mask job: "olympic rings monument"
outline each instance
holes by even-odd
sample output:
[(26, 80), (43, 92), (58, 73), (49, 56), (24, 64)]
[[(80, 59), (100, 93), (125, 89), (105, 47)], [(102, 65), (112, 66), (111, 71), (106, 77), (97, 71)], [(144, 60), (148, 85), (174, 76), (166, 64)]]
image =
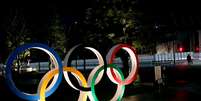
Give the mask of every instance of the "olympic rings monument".
[[(126, 85), (130, 84), (136, 80), (137, 78), (138, 60), (135, 51), (134, 47), (130, 46), (126, 44), (118, 44), (112, 47), (109, 51), (106, 57), (107, 64), (106, 62), (105, 64), (103, 58), (101, 55), (97, 50), (91, 47), (83, 47), (86, 49), (94, 53), (96, 56), (98, 60), (99, 64), (95, 67), (93, 69), (90, 73), (87, 79), (84, 77), (82, 73), (75, 68), (67, 65), (71, 54), (79, 45), (77, 45), (70, 49), (63, 61), (64, 62), (63, 64), (61, 59), (55, 51), (51, 48), (43, 44), (37, 43), (30, 43), (32, 44), (27, 44), (20, 46), (17, 48), (10, 54), (6, 63), (6, 82), (11, 91), (17, 96), (25, 100), (34, 101), (45, 101), (46, 97), (51, 96), (56, 90), (60, 84), (62, 80), (63, 76), (68, 84), (74, 89), (80, 92), (79, 97), (76, 99), (79, 101), (87, 101), (88, 98), (91, 101), (99, 101), (99, 100), (96, 95), (95, 86), (95, 85), (99, 83), (103, 76), (105, 70), (107, 75), (111, 81), (112, 82), (117, 85), (116, 91), (114, 95), (110, 100), (111, 101), (120, 101), (122, 98), (124, 94), (125, 88)], [(53, 68), (44, 75), (40, 81), (40, 82), (37, 89), (37, 93), (33, 94), (23, 92), (18, 89), (15, 84), (12, 77), (12, 65), (18, 54), (28, 49), (37, 49), (41, 51), (43, 51), (48, 54), (53, 63), (55, 67), (56, 68)], [(131, 70), (128, 76), (129, 77), (124, 78), (124, 76), (122, 72), (117, 65), (113, 64), (113, 62), (117, 53), (120, 49), (126, 50), (125, 51), (129, 54), (131, 61)], [(71, 73), (75, 77), (79, 84), (79, 87), (74, 85), (70, 79), (69, 75), (67, 74)], [(86, 88), (91, 90), (87, 91), (86, 91), (80, 88)], [(50, 80), (53, 79), (52, 81)], [(48, 83), (51, 82), (50, 84)]]

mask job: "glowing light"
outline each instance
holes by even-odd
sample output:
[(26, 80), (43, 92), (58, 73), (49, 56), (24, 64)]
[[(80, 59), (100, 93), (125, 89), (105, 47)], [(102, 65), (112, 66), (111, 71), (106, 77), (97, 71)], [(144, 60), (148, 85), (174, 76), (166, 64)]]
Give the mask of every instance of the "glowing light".
[(183, 47), (179, 47), (179, 52), (183, 52), (184, 51)]
[(198, 48), (200, 47), (196, 47), (195, 51), (198, 52), (199, 52), (200, 49)]

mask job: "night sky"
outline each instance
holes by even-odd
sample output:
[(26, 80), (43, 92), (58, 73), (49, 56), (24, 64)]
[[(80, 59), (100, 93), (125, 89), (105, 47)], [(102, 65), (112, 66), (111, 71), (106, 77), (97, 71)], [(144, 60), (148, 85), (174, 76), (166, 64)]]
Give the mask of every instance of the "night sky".
[[(93, 6), (96, 0), (67, 0), (64, 2), (37, 2), (25, 1), (27, 2), (9, 3), (10, 2), (4, 3), (0, 3), (0, 22), (5, 21), (7, 20), (8, 16), (13, 14), (14, 10), (18, 9), (25, 17), (27, 21), (27, 23), (31, 25), (32, 27), (36, 26), (37, 27), (42, 27), (42, 25), (48, 23), (49, 19), (49, 17), (55, 14), (55, 13), (61, 15), (63, 18), (64, 23), (70, 24), (71, 22), (84, 16), (85, 9)], [(144, 13), (148, 16), (157, 16), (162, 17), (169, 16), (172, 14), (180, 16), (181, 15), (187, 15), (200, 16), (201, 14), (199, 6), (200, 3), (194, 1), (174, 0), (137, 0), (136, 6), (135, 8), (140, 11)]]
[[(64, 2), (45, 2), (47, 3), (41, 2), (33, 2), (25, 1), (27, 2), (9, 3), (0, 3), (0, 12), (2, 16), (7, 15), (8, 12), (9, 14), (9, 10), (13, 8), (14, 9), (19, 8), (23, 9), (25, 14), (34, 18), (34, 17), (38, 16), (43, 17), (41, 16), (51, 15), (52, 11), (52, 9), (56, 9), (55, 8), (59, 11), (56, 12), (63, 14), (64, 15), (75, 15), (79, 16), (83, 13), (86, 8), (93, 6), (95, 0), (67, 0)], [(136, 7), (143, 11), (146, 11), (146, 13), (150, 13), (154, 14), (156, 13), (160, 15), (160, 14), (170, 12), (174, 12), (186, 14), (193, 14), (191, 13), (197, 14), (201, 13), (200, 10), (199, 5), (200, 3), (190, 0), (191, 1), (177, 0), (137, 0), (137, 2)]]
[(5, 27), (4, 29), (5, 23), (9, 22), (10, 18), (10, 17), (15, 15), (16, 11), (21, 15), (23, 16), (26, 21), (27, 26), (30, 31), (35, 34), (41, 35), (42, 34), (46, 34), (48, 29), (48, 25), (50, 25), (52, 19), (50, 18), (56, 15), (59, 15), (63, 24), (68, 28), (74, 21), (79, 20), (79, 19), (84, 17), (85, 12), (86, 8), (88, 8), (92, 6), (94, 2), (94, 0), (68, 0), (64, 2), (45, 2), (47, 3), (41, 2), (34, 2), (26, 1), (28, 2), (9, 3), (0, 3), (0, 39), (2, 38), (2, 34), (6, 33), (5, 32)]
[[(0, 3), (0, 37), (1, 37), (4, 30), (2, 26), (4, 26), (4, 23), (8, 21), (10, 16), (14, 15), (16, 10), (22, 15), (23, 15), (26, 21), (28, 28), (34, 33), (38, 34), (47, 33), (48, 24), (51, 22), (50, 18), (56, 14), (57, 14), (61, 16), (62, 23), (66, 25), (68, 27), (75, 21), (80, 19), (84, 17), (85, 12), (86, 8), (93, 7), (95, 3), (98, 0), (67, 0), (64, 2), (31, 2), (32, 1), (21, 2), (15, 3), (17, 2), (9, 3), (10, 2), (4, 3)], [(170, 26), (174, 26), (175, 23), (178, 23), (180, 27), (186, 24), (188, 25), (192, 23), (197, 26), (201, 26), (201, 16), (200, 3), (194, 1), (174, 0), (137, 0), (135, 7), (138, 11), (143, 12), (145, 19), (138, 18), (143, 22), (153, 24), (157, 23), (166, 25)], [(190, 21), (192, 17), (193, 21)], [(182, 23), (185, 22), (184, 24)], [(198, 23), (197, 25), (195, 24)]]
[[(11, 2), (13, 3), (7, 2), (8, 3), (1, 2), (0, 5), (0, 38), (4, 32), (4, 28), (1, 26), (4, 26), (7, 21), (8, 23), (9, 17), (14, 15), (16, 10), (22, 15), (23, 15), (26, 21), (28, 29), (33, 33), (38, 34), (38, 35), (47, 33), (48, 26), (51, 21), (51, 17), (57, 14), (61, 16), (62, 23), (68, 28), (74, 21), (84, 18), (86, 8), (94, 7), (96, 1), (99, 1), (97, 0), (68, 0), (64, 1), (60, 2), (33, 2), (29, 1), (21, 2)], [(166, 25), (170, 27), (182, 26), (186, 26), (182, 28), (184, 29), (192, 27), (191, 26), (199, 28), (201, 28), (201, 14), (200, 3), (190, 0), (192, 1), (176, 0), (137, 0), (135, 6), (136, 10), (143, 13), (144, 15), (138, 19), (143, 23), (152, 25), (157, 24)], [(168, 30), (172, 28), (166, 28)]]
[(0, 22), (6, 21), (8, 18), (8, 16), (13, 15), (15, 12), (15, 10), (18, 10), (25, 18), (30, 24), (39, 23), (39, 24), (47, 21), (49, 16), (55, 15), (55, 13), (56, 13), (63, 16), (69, 16), (78, 17), (83, 15), (85, 11), (85, 9), (91, 6), (92, 5), (90, 0), (67, 0), (64, 2), (33, 2), (29, 1), (23, 2), (11, 2), (13, 3), (5, 2), (0, 2)]

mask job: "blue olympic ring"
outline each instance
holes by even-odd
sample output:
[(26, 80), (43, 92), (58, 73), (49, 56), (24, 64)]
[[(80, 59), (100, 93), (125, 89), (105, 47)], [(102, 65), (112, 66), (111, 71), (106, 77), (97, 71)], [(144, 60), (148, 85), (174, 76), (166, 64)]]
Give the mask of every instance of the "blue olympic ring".
[(7, 61), (6, 66), (6, 81), (8, 86), (13, 93), (21, 98), (28, 100), (37, 100), (39, 99), (39, 95), (37, 94), (32, 95), (21, 92), (19, 89), (17, 89), (12, 79), (12, 66), (13, 62), (16, 58), (18, 54), (26, 50), (26, 49), (33, 48), (38, 48), (42, 49), (41, 48), (49, 51), (55, 58), (57, 62), (59, 67), (58, 67), (59, 69), (58, 78), (56, 82), (52, 87), (51, 89), (50, 89), (45, 93), (46, 97), (50, 96), (51, 94), (55, 92), (62, 80), (63, 73), (63, 69), (62, 62), (60, 58), (55, 51), (51, 48), (45, 45), (38, 43), (34, 43), (30, 44), (26, 44), (19, 47), (14, 50), (10, 55)]

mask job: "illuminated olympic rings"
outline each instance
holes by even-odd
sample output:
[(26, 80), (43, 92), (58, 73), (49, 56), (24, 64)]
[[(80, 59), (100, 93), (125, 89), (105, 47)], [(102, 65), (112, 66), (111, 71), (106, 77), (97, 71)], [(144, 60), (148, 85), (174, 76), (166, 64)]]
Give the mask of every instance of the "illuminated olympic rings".
[(131, 71), (129, 75), (125, 80), (126, 81), (123, 81), (119, 78), (117, 77), (113, 68), (110, 68), (110, 70), (107, 70), (107, 74), (109, 75), (113, 75), (108, 77), (111, 78), (109, 79), (116, 83), (119, 84), (127, 85), (136, 80), (137, 78), (137, 72), (136, 74), (138, 65), (138, 60), (135, 54), (135, 49), (132, 47), (128, 45), (124, 44), (118, 44), (114, 46), (113, 46), (110, 50), (106, 57), (107, 61), (108, 64), (112, 64), (112, 63), (115, 58), (116, 53), (121, 49), (125, 50), (126, 51), (127, 51), (130, 56), (131, 64), (131, 68), (130, 72)]
[(53, 49), (48, 47), (48, 46), (42, 44), (36, 43), (32, 43), (34, 44), (26, 44), (19, 47), (14, 50), (10, 55), (7, 61), (6, 66), (6, 81), (11, 91), (19, 97), (26, 100), (37, 100), (41, 97), (37, 94), (31, 94), (25, 93), (19, 90), (15, 85), (12, 78), (12, 70), (13, 62), (17, 57), (17, 55), (26, 50), (29, 49), (33, 48), (34, 49), (38, 49), (43, 51), (47, 53), (50, 57), (53, 62), (53, 63), (59, 70), (59, 71), (58, 75), (55, 75), (53, 80), (49, 87), (47, 88), (46, 93), (46, 97), (50, 96), (58, 87), (61, 81), (62, 81), (63, 69), (62, 62), (57, 54)]
[[(107, 70), (107, 74), (109, 78), (113, 83), (117, 84), (117, 89), (115, 94), (111, 100), (112, 101), (120, 101), (123, 96), (125, 88), (125, 85), (127, 85), (136, 80), (137, 71), (138, 63), (134, 48), (128, 45), (124, 44), (120, 44), (116, 45), (108, 52), (107, 57), (107, 61), (108, 65), (104, 66), (104, 62), (102, 57), (100, 53), (95, 49), (90, 47), (85, 47), (85, 49), (92, 51), (96, 56), (98, 60), (99, 64), (98, 66), (94, 67), (94, 68), (89, 75), (88, 79), (86, 80), (82, 73), (76, 69), (72, 67), (67, 66), (69, 59), (70, 56), (75, 49), (79, 47), (79, 45), (73, 47), (68, 53), (65, 57), (64, 61), (64, 65), (63, 67), (62, 62), (57, 54), (53, 49), (48, 47), (48, 46), (41, 44), (36, 43), (32, 44), (29, 44), (23, 45), (15, 49), (10, 55), (7, 61), (6, 66), (6, 80), (8, 85), (12, 92), (18, 96), (19, 97), (26, 100), (36, 100), (45, 101), (45, 98), (51, 95), (58, 87), (62, 80), (62, 75), (64, 74), (65, 79), (70, 86), (76, 90), (80, 91), (80, 95), (79, 96), (78, 101), (86, 101), (87, 97), (92, 101), (98, 101), (98, 99), (95, 92), (95, 85), (100, 82), (103, 76), (104, 71), (104, 67), (108, 67), (105, 69)], [(43, 51), (47, 53), (50, 57), (53, 63), (56, 68), (51, 69), (50, 71), (46, 73), (40, 81), (37, 92), (36, 94), (31, 94), (25, 93), (19, 90), (15, 85), (12, 79), (12, 69), (13, 61), (16, 60), (17, 55), (26, 50), (28, 49), (38, 49)], [(123, 74), (120, 69), (116, 65), (112, 64), (116, 54), (120, 49), (127, 51), (130, 56), (131, 64), (131, 69), (130, 73), (126, 79), (124, 81), (124, 77)], [(71, 73), (77, 80), (79, 84), (79, 86), (75, 86), (71, 81), (67, 73)], [(53, 77), (53, 79), (51, 83), (47, 88), (47, 86)]]

